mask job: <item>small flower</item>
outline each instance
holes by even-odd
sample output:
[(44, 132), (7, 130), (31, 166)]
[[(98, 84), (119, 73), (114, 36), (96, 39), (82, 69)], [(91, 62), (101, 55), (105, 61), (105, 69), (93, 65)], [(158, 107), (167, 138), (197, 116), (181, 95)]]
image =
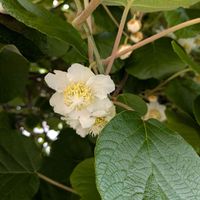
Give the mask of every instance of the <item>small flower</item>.
[(143, 39), (143, 37), (144, 37), (142, 32), (138, 32), (130, 35), (130, 39), (135, 43), (137, 43)]
[(149, 99), (150, 103), (147, 103), (148, 110), (146, 115), (144, 116), (144, 120), (147, 120), (153, 118), (158, 120), (161, 121), (161, 122), (166, 120), (166, 118), (165, 111), (166, 107), (165, 105), (161, 105), (157, 100), (157, 97), (155, 96), (151, 96), (147, 99)]
[(68, 117), (64, 117), (61, 119), (65, 120), (68, 125), (72, 128), (76, 130), (77, 134), (78, 134), (82, 137), (84, 137), (89, 134), (90, 134), (93, 136), (97, 136), (109, 121), (114, 117), (116, 113), (115, 108), (115, 107), (112, 103), (112, 105), (106, 112), (104, 111), (103, 110), (95, 113), (96, 112), (91, 113), (91, 114), (90, 118), (92, 119), (92, 123), (88, 126), (83, 127), (79, 120)]
[(132, 32), (130, 33), (135, 33), (139, 31), (140, 30), (142, 25), (140, 21), (141, 20), (134, 19), (132, 19), (128, 21), (127, 25), (128, 31)]
[(0, 3), (0, 13), (5, 14), (7, 14), (6, 10), (3, 8), (2, 3)]
[(190, 38), (182, 39), (184, 38), (178, 39), (178, 43), (183, 47), (188, 54), (192, 52), (191, 51), (197, 48), (198, 46), (196, 42), (196, 38), (194, 37), (195, 38)]
[[(124, 44), (120, 46), (118, 50), (119, 53), (131, 47), (132, 46), (128, 44)], [(132, 51), (130, 51), (125, 54), (121, 56), (120, 57), (121, 60), (123, 60), (127, 58), (131, 55)]]

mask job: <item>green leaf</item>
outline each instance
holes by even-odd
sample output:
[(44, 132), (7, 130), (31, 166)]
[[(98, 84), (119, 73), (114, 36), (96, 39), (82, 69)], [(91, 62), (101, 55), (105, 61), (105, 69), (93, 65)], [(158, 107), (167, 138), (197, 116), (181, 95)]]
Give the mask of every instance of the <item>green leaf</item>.
[(165, 90), (165, 93), (169, 100), (170, 100), (178, 107), (190, 115), (193, 116), (193, 102), (195, 98), (199, 95), (200, 95), (200, 85), (194, 82), (193, 80), (189, 79), (184, 79), (179, 78), (179, 79), (174, 80), (169, 83)]
[(167, 117), (167, 124), (166, 122), (167, 127), (174, 131), (177, 131), (188, 143), (192, 145), (196, 152), (200, 153), (200, 134), (199, 127), (195, 121), (189, 116), (186, 113), (178, 111), (167, 110), (165, 113), (166, 113)]
[(138, 49), (134, 51), (134, 52), (128, 60), (126, 65), (126, 69), (129, 74), (141, 79), (155, 78), (160, 79), (165, 77), (180, 70), (185, 68), (185, 65), (179, 58), (173, 50), (171, 44), (171, 39), (167, 38), (162, 38), (152, 43)]
[(81, 38), (78, 32), (68, 23), (55, 15), (44, 9), (38, 6), (31, 3), (30, 0), (1, 0), (3, 6), (8, 13), (19, 21), (23, 23), (32, 28), (36, 29), (50, 37), (52, 37), (65, 42), (68, 44), (72, 45), (79, 53), (85, 56), (87, 55), (87, 48), (85, 43)]
[(95, 152), (96, 158), (95, 162), (96, 168), (97, 186), (103, 200), (133, 200), (151, 200), (155, 199), (178, 200), (186, 199), (195, 200), (199, 198), (200, 194), (200, 161), (198, 156), (190, 145), (189, 145), (179, 136), (159, 122), (154, 120), (143, 121), (135, 112), (127, 111), (119, 114), (104, 128), (98, 139)]
[[(179, 9), (171, 11), (168, 11), (164, 13), (165, 17), (169, 27), (174, 26), (189, 20), (200, 17), (200, 15), (199, 10), (193, 9), (187, 9), (179, 8)], [(200, 29), (200, 25), (198, 24), (192, 26), (185, 28), (184, 28), (175, 32), (175, 35), (179, 38), (183, 38), (194, 37), (199, 33)]]
[(0, 103), (4, 103), (20, 95), (24, 91), (28, 78), (29, 63), (21, 56), (18, 54), (4, 49), (0, 54), (0, 85), (4, 87), (0, 87)]
[(74, 170), (70, 178), (72, 186), (80, 195), (81, 196), (81, 200), (99, 200), (101, 199), (98, 192), (96, 188), (95, 179), (94, 160), (94, 158), (89, 158), (91, 159), (87, 159), (80, 163)]
[(0, 112), (0, 129), (4, 129), (2, 128), (7, 129), (11, 129), (11, 126), (9, 117), (7, 113), (5, 112)]
[(39, 182), (36, 172), (40, 165), (40, 153), (38, 149), (34, 143), (30, 138), (26, 138), (17, 132), (9, 130), (4, 129), (0, 129), (0, 188), (0, 195), (2, 200), (16, 200), (21, 199), (26, 200), (30, 200), (36, 192), (38, 190)]
[(193, 69), (195, 72), (200, 73), (200, 65), (199, 65), (194, 61), (193, 61), (192, 57), (189, 56), (183, 49), (183, 48), (174, 41), (172, 41), (172, 46), (175, 52), (180, 58), (183, 62)]
[[(186, 8), (200, 1), (198, 0), (178, 0), (180, 1), (174, 0), (169, 1), (163, 0), (133, 0), (132, 2), (132, 6), (135, 10), (140, 11), (147, 12), (160, 11), (167, 10), (171, 10), (175, 9), (179, 7), (186, 7)], [(128, 0), (103, 0), (102, 2), (108, 5), (126, 6), (128, 2)]]
[(194, 101), (193, 105), (193, 109), (194, 115), (198, 124), (200, 125), (200, 94)]
[[(141, 115), (142, 115), (142, 116), (146, 114), (147, 110), (147, 106), (145, 102), (138, 96), (130, 93), (125, 93), (118, 95), (117, 100), (118, 101), (123, 103), (127, 105), (137, 112)], [(118, 111), (120, 111), (125, 110), (120, 107), (118, 107)]]

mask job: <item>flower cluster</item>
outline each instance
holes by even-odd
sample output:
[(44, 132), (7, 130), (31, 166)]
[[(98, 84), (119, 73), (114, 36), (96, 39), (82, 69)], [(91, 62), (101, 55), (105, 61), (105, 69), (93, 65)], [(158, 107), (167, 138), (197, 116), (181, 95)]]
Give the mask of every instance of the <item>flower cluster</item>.
[(109, 99), (108, 96), (115, 88), (114, 83), (108, 75), (95, 75), (89, 68), (84, 66), (80, 64), (74, 64), (68, 69), (67, 73), (59, 70), (54, 70), (54, 73), (49, 73), (45, 76), (45, 80), (49, 87), (56, 91), (53, 95), (50, 100), (50, 105), (54, 108), (54, 112), (62, 115), (62, 119), (66, 121), (69, 126), (76, 130), (76, 131), (81, 137), (85, 137), (89, 133), (95, 136), (98, 135), (101, 130), (105, 125), (115, 114), (115, 108), (113, 104)]

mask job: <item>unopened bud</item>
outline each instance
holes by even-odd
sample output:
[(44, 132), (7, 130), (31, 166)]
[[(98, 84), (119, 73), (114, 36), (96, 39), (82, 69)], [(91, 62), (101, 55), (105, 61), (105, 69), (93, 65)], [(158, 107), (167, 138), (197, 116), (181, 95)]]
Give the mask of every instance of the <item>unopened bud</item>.
[[(122, 45), (120, 46), (118, 51), (119, 53), (131, 47), (131, 45), (127, 44)], [(123, 60), (127, 58), (131, 55), (132, 51), (130, 51), (125, 54), (121, 56), (120, 57), (121, 60)]]
[(128, 21), (127, 25), (128, 31), (132, 32), (130, 33), (135, 33), (139, 31), (140, 30), (142, 25), (140, 21), (135, 19), (132, 19)]
[(135, 43), (137, 43), (143, 39), (143, 37), (144, 37), (142, 32), (136, 32), (138, 33), (131, 34), (130, 38), (132, 42), (133, 41)]

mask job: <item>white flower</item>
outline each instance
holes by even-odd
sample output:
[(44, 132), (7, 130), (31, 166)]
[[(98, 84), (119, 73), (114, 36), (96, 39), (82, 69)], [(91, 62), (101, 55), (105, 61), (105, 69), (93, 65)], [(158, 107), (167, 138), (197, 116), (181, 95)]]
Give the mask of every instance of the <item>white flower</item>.
[(7, 13), (3, 7), (1, 2), (0, 4), (0, 13), (4, 14), (8, 14)]
[(165, 111), (166, 107), (165, 105), (161, 105), (157, 100), (157, 97), (153, 96), (149, 97), (149, 99), (150, 103), (147, 103), (148, 110), (146, 115), (144, 116), (144, 120), (147, 120), (153, 118), (158, 120), (161, 121), (161, 122), (166, 120), (166, 118)]
[(137, 43), (143, 39), (143, 37), (144, 37), (142, 32), (138, 32), (130, 35), (130, 39), (135, 43)]
[(65, 120), (70, 127), (76, 130), (77, 134), (78, 134), (82, 137), (84, 137), (89, 134), (90, 134), (93, 136), (97, 136), (109, 121), (114, 117), (116, 113), (115, 108), (116, 107), (112, 104), (110, 108), (105, 111), (101, 110), (91, 113), (91, 114), (90, 118), (94, 121), (89, 125), (91, 126), (83, 127), (79, 120), (68, 117), (64, 117), (61, 119)]
[(94, 116), (106, 116), (106, 114), (113, 104), (108, 98), (108, 94), (112, 92), (115, 88), (114, 83), (108, 75), (96, 75), (88, 68), (79, 64), (73, 64), (68, 70), (68, 72), (58, 71), (60, 70), (54, 70), (54, 75), (53, 73), (49, 73), (45, 76), (45, 80), (49, 87), (50, 87), (56, 91), (53, 95), (50, 100), (50, 105), (53, 106), (55, 112), (62, 115), (70, 126), (75, 129), (83, 136), (86, 132), (82, 133), (81, 131), (84, 131), (92, 126), (95, 122)]
[[(131, 47), (132, 46), (128, 44), (124, 44), (120, 46), (118, 50), (118, 54), (119, 53)], [(123, 60), (127, 58), (131, 55), (132, 51), (130, 51), (125, 54), (121, 56), (120, 57), (121, 60)]]
[(132, 19), (128, 21), (127, 25), (128, 31), (132, 32), (130, 33), (135, 33), (139, 31), (140, 30), (142, 25), (140, 21), (141, 20), (134, 19)]

